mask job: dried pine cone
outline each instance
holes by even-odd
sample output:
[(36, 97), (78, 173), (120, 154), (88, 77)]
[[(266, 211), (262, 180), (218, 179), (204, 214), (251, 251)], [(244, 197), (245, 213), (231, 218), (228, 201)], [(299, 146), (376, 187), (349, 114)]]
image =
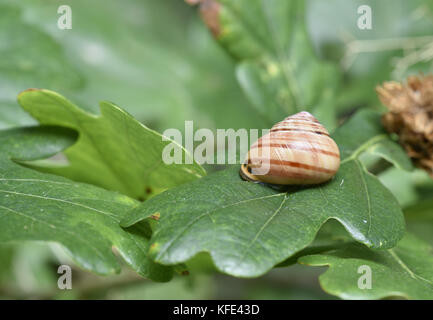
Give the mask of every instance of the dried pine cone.
[(378, 94), (381, 101), (389, 110), (382, 118), (383, 125), (389, 132), (398, 134), (401, 144), (417, 166), (423, 168), (433, 177), (433, 75), (418, 77), (415, 76), (408, 78), (406, 85), (396, 82), (387, 82), (376, 88)]

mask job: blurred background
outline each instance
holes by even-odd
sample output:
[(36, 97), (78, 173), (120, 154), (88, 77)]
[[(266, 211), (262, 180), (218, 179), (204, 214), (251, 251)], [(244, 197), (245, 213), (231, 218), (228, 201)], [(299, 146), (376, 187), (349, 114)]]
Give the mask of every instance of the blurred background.
[[(217, 43), (201, 21), (196, 9), (179, 0), (96, 0), (90, 1), (24, 0), (0, 0), (0, 129), (35, 123), (17, 104), (16, 95), (29, 87), (45, 88), (57, 91), (91, 112), (98, 113), (98, 103), (102, 100), (112, 101), (126, 110), (147, 126), (160, 132), (168, 128), (183, 129), (185, 120), (193, 120), (196, 128), (268, 128), (272, 125), (260, 117), (242, 92), (235, 75), (235, 62)], [(335, 0), (307, 0), (307, 25), (311, 40), (318, 56), (339, 65), (344, 81), (335, 102), (341, 122), (359, 108), (382, 108), (373, 89), (385, 80), (404, 80), (408, 75), (433, 72), (433, 0), (385, 0), (377, 1)], [(238, 279), (216, 274), (197, 258), (189, 276), (177, 276), (171, 283), (159, 284), (143, 279), (127, 268), (118, 276), (101, 277), (73, 268), (73, 290), (61, 291), (57, 289), (57, 267), (63, 263), (74, 265), (57, 245), (43, 243), (14, 243), (0, 246), (0, 299), (31, 298), (60, 299), (333, 299), (320, 289), (317, 278), (325, 269), (296, 265), (289, 268), (276, 269), (259, 279)], [(423, 210), (433, 210), (432, 195), (432, 182), (423, 172), (405, 173), (392, 168), (379, 177), (396, 196), (407, 211), (415, 210), (413, 205), (423, 203)], [(358, 5), (369, 4), (373, 11), (373, 30), (360, 31), (356, 25)], [(58, 6), (68, 4), (72, 9), (72, 30), (58, 30)], [(433, 237), (422, 222), (409, 226), (423, 238), (433, 243)]]

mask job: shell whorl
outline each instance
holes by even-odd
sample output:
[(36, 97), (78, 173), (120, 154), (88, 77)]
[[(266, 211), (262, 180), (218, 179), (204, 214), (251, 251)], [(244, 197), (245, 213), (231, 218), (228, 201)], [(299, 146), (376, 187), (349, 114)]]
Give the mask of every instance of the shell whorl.
[(284, 185), (295, 184), (317, 184), (322, 183), (332, 178), (338, 170), (340, 165), (340, 155), (338, 147), (325, 128), (309, 113), (304, 111), (288, 117), (272, 127), (269, 133), (261, 137), (252, 145), (248, 154), (247, 163), (242, 165), (240, 173), (243, 179), (253, 181), (259, 181), (267, 183)]

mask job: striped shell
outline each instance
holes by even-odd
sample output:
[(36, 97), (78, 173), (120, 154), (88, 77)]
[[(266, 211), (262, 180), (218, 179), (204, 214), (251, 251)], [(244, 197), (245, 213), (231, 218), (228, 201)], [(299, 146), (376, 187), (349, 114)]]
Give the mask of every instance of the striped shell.
[(325, 128), (309, 112), (301, 112), (287, 118), (273, 126), (268, 134), (261, 137), (251, 146), (246, 163), (241, 166), (240, 174), (243, 179), (251, 181), (259, 181), (272, 184), (286, 185), (297, 184), (320, 184), (332, 178), (338, 170), (340, 165), (340, 155), (338, 147)]

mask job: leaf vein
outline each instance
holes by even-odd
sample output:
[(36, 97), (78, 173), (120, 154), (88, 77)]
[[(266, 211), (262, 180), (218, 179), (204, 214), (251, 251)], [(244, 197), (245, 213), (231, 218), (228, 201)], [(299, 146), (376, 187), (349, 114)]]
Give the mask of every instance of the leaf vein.
[(240, 201), (224, 206), (222, 206), (212, 210), (210, 210), (200, 215), (187, 224), (183, 230), (170, 241), (166, 247), (159, 252), (157, 257), (160, 258), (167, 253), (169, 249), (173, 246), (175, 242), (181, 238), (184, 233), (198, 221), (202, 218), (208, 215), (212, 222), (212, 223), (216, 222), (211, 218), (211, 214), (219, 210), (225, 209), (233, 206), (249, 202), (254, 201), (285, 195), (285, 193), (278, 193), (280, 194), (275, 194), (261, 197), (244, 200)]
[(103, 214), (109, 216), (115, 220), (118, 221), (120, 220), (112, 213), (107, 212), (100, 210), (81, 204), (61, 199), (55, 198), (47, 197), (36, 195), (17, 192), (4, 190), (0, 190), (0, 192), (22, 196), (39, 198), (42, 199), (46, 200), (55, 201), (66, 203), (71, 205), (80, 207)]

